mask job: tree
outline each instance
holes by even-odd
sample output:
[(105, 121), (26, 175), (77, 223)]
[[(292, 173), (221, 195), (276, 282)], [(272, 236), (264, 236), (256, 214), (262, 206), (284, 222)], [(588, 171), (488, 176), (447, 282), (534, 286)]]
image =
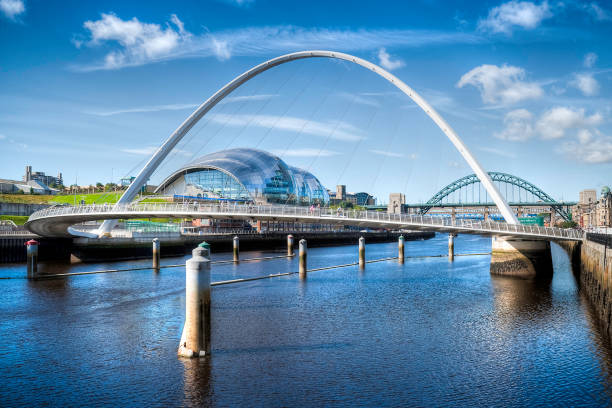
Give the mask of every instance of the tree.
[(101, 182), (97, 182), (96, 185), (96, 189), (101, 192), (102, 191), (104, 190), (104, 186)]

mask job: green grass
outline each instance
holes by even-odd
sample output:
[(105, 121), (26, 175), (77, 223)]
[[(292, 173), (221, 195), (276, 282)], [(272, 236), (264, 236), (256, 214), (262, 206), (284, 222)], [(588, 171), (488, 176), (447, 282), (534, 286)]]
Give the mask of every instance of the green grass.
[[(85, 194), (67, 195), (38, 195), (6, 194), (0, 194), (0, 202), (34, 204), (70, 204), (68, 205), (80, 204), (81, 200), (85, 200), (85, 204), (102, 204), (107, 203), (111, 204), (116, 202), (121, 196), (124, 191), (119, 191), (117, 192), (108, 192)], [(167, 200), (159, 198), (148, 198), (142, 201), (145, 202), (166, 202)]]
[(12, 221), (17, 225), (23, 225), (27, 221), (29, 217), (27, 216), (20, 216), (4, 215), (0, 215), (0, 220), (8, 220)]
[(160, 198), (149, 198), (142, 200), (139, 202), (144, 203), (159, 203), (172, 202), (172, 200)]

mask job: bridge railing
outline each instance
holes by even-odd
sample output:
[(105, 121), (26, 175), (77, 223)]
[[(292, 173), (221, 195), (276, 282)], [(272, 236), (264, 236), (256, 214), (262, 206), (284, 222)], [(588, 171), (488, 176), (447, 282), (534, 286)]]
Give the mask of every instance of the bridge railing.
[(140, 212), (147, 214), (159, 213), (160, 218), (170, 214), (187, 218), (204, 218), (221, 214), (227, 214), (229, 219), (233, 216), (239, 216), (245, 218), (262, 216), (297, 217), (307, 222), (322, 223), (348, 223), (358, 225), (362, 222), (371, 221), (381, 225), (387, 224), (391, 227), (414, 226), (433, 226), (472, 230), (495, 233), (509, 233), (565, 239), (583, 240), (583, 233), (577, 230), (531, 225), (510, 224), (492, 221), (482, 221), (444, 218), (424, 215), (404, 214), (395, 214), (377, 211), (361, 211), (349, 209), (316, 208), (301, 206), (269, 205), (260, 205), (229, 203), (216, 204), (206, 203), (134, 203), (121, 205), (95, 204), (79, 206), (54, 206), (36, 212), (30, 216), (29, 221), (48, 217), (93, 214), (99, 214), (101, 219), (116, 214), (120, 219), (120, 214)]

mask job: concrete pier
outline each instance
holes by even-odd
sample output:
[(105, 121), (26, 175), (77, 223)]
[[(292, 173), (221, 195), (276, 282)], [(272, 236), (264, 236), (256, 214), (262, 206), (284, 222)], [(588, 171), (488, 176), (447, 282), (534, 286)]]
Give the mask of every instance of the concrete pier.
[(299, 275), (301, 279), (302, 279), (306, 278), (307, 272), (307, 242), (304, 238), (299, 241)]
[(38, 271), (37, 265), (38, 261), (38, 249), (39, 243), (35, 240), (30, 240), (26, 242), (27, 262), (27, 279), (33, 279), (37, 277)]
[(365, 238), (360, 236), (359, 241), (359, 266), (361, 269), (365, 268)]
[(160, 241), (157, 237), (152, 240), (152, 268), (156, 270), (157, 271), (159, 271), (160, 267)]
[(404, 251), (404, 240), (405, 242), (403, 235), (401, 235), (398, 239), (398, 257), (399, 263), (401, 263), (403, 264), (405, 260)]
[(239, 263), (239, 238), (238, 236), (234, 236), (233, 239), (233, 261), (237, 263), (238, 261)]
[(449, 233), (448, 240), (448, 256), (450, 261), (453, 261), (454, 259), (454, 238), (458, 235), (454, 233)]
[(205, 241), (192, 251), (193, 257), (186, 262), (186, 305), (185, 322), (178, 351), (178, 355), (184, 357), (201, 357), (210, 354), (211, 346), (210, 342), (211, 336), (211, 289), (210, 266), (210, 252), (209, 245)]
[(513, 239), (498, 237), (492, 237), (492, 250), (490, 270), (490, 274), (499, 275), (512, 276), (527, 279), (532, 279), (538, 277), (548, 277), (552, 276), (552, 259), (550, 249), (550, 242), (542, 240)]
[(287, 256), (291, 257), (294, 256), (294, 239), (293, 235), (287, 235)]

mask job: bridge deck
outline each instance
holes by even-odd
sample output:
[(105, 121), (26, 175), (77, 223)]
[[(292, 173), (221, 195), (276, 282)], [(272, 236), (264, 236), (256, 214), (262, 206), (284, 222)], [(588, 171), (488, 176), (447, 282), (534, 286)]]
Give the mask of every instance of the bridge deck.
[(69, 236), (68, 227), (86, 221), (110, 219), (155, 218), (196, 218), (262, 220), (343, 225), (350, 225), (369, 228), (425, 230), (443, 232), (468, 233), (484, 235), (507, 236), (547, 240), (580, 240), (584, 237), (580, 231), (531, 225), (515, 225), (490, 221), (458, 220), (453, 221), (447, 218), (402, 214), (393, 214), (377, 211), (340, 210), (325, 208), (312, 210), (308, 207), (273, 205), (262, 206), (242, 204), (200, 204), (149, 203), (143, 204), (114, 205), (56, 206), (41, 210), (31, 215), (26, 225), (29, 230), (43, 236)]

